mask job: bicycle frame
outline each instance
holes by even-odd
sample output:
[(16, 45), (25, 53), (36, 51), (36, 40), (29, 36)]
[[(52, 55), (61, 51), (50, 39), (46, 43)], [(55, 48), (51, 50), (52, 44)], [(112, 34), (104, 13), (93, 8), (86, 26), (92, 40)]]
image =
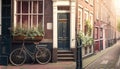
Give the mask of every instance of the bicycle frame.
[(40, 42), (33, 42), (35, 46), (34, 45), (35, 50), (34, 48), (33, 53), (29, 48), (28, 49), (26, 45), (25, 47), (25, 44), (24, 40), (23, 40), (21, 48), (18, 48), (12, 51), (9, 58), (11, 63), (14, 65), (20, 65), (25, 63), (23, 62), (25, 62), (27, 58), (27, 54), (30, 56), (33, 61), (32, 60), (33, 64), (35, 60), (39, 63), (41, 64), (45, 64), (49, 62), (51, 58), (51, 54), (50, 51), (45, 47), (48, 45), (39, 45)]
[(38, 49), (35, 45), (35, 52), (33, 53), (28, 50), (25, 46), (24, 41), (23, 41), (21, 49), (21, 51), (25, 51), (25, 53), (29, 55), (32, 59), (35, 59), (34, 55), (35, 55), (38, 50)]

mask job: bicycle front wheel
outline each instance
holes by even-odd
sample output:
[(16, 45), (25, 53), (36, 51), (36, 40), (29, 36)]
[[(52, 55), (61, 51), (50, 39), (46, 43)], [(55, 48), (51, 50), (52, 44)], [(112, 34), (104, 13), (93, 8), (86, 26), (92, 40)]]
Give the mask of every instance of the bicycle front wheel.
[(47, 48), (42, 47), (40, 48), (39, 49), (36, 54), (36, 59), (38, 63), (42, 64), (46, 64), (50, 61), (51, 57), (50, 49), (49, 51)]
[(22, 48), (18, 48), (18, 49), (13, 50), (11, 53), (9, 58), (11, 63), (14, 65), (19, 66), (17, 65), (21, 65), (25, 62), (26, 58), (26, 55), (24, 51), (22, 50), (20, 49)]

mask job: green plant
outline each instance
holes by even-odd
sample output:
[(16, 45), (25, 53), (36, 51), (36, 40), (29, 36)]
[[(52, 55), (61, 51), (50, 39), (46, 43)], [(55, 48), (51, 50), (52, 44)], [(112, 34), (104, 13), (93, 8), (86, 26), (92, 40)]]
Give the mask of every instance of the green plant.
[(84, 35), (84, 33), (80, 31), (78, 35), (78, 39), (79, 41), (82, 40), (82, 46), (89, 46), (93, 44), (93, 38), (87, 34), (88, 35)]
[(38, 28), (38, 29), (31, 28), (33, 29), (29, 29), (27, 33), (27, 36), (31, 38), (34, 38), (36, 36), (44, 36), (44, 34), (43, 30)]
[(91, 35), (92, 30), (92, 26), (90, 22), (90, 20), (87, 20), (85, 21), (87, 30), (86, 33), (87, 31), (87, 35)]
[(27, 30), (23, 28), (15, 28), (17, 29), (13, 30), (12, 35), (15, 36), (27, 36)]

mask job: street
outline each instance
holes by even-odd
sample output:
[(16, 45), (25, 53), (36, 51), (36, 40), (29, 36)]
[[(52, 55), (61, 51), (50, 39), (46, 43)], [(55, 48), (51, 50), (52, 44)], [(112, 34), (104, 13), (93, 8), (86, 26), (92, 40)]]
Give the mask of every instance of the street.
[[(120, 69), (120, 41), (117, 42), (117, 43), (110, 47), (100, 52), (95, 55), (93, 55), (87, 58), (87, 60), (85, 58), (83, 61), (83, 66), (84, 68), (82, 69)], [(44, 65), (34, 64), (30, 65), (32, 64), (25, 64), (21, 66), (10, 66), (12, 65), (4, 66), (0, 66), (0, 69), (35, 69), (33, 68), (40, 69), (75, 69), (76, 67), (76, 62), (58, 62), (56, 63), (51, 63)], [(89, 62), (88, 60), (89, 59), (90, 60), (95, 59), (93, 61)], [(88, 64), (89, 63), (89, 64), (85, 66), (86, 62), (85, 64), (85, 60)], [(99, 56), (97, 58), (93, 58), (96, 56)], [(103, 55), (100, 55), (101, 54)]]
[(119, 41), (114, 45), (113, 45), (111, 49), (105, 53), (105, 54), (98, 58), (94, 61), (84, 68), (85, 69), (120, 69), (120, 41)]

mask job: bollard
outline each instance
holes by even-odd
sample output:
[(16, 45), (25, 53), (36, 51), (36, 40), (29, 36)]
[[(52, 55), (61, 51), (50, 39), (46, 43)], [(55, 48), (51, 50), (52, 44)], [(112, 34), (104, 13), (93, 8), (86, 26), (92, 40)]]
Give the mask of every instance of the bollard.
[(75, 47), (77, 47), (76, 60), (76, 69), (82, 69), (82, 40), (77, 38), (77, 46)]

